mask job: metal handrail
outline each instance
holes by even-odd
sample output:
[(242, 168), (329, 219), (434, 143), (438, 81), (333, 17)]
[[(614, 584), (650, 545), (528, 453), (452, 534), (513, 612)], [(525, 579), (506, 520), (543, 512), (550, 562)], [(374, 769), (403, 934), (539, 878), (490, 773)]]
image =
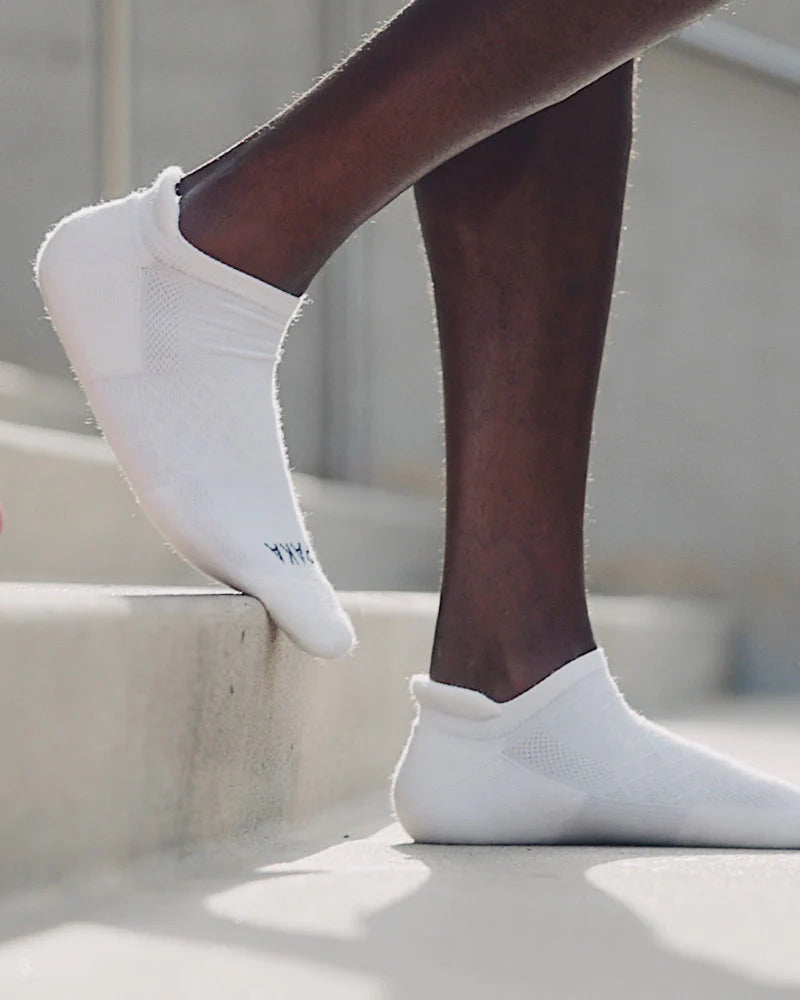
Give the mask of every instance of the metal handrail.
[(800, 89), (800, 49), (726, 22), (710, 19), (701, 22), (675, 36), (672, 43), (719, 60), (735, 68), (754, 73), (775, 83), (795, 89)]

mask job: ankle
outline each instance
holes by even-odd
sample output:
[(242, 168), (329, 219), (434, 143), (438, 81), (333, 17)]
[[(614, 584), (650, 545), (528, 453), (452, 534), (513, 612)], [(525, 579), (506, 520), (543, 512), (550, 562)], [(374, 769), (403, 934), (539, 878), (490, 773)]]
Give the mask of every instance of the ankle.
[(568, 663), (597, 648), (588, 619), (585, 624), (552, 636), (537, 637), (535, 641), (513, 644), (506, 638), (480, 644), (474, 642), (445, 645), (437, 637), (432, 658), (430, 675), (433, 680), (478, 691), (497, 702), (509, 701), (533, 687)]
[(286, 238), (288, 210), (285, 205), (279, 226), (268, 204), (261, 198), (255, 199), (250, 192), (243, 197), (227, 176), (220, 178), (210, 174), (196, 178), (189, 176), (179, 185), (180, 203), (179, 227), (184, 238), (202, 252), (229, 266), (296, 296), (303, 295), (322, 264), (313, 259), (314, 255), (291, 239)]

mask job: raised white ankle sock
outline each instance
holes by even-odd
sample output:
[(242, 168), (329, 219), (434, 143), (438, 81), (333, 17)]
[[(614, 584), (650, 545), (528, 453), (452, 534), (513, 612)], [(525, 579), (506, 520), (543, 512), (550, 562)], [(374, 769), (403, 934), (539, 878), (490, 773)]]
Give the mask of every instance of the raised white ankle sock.
[(282, 342), (301, 300), (206, 256), (186, 241), (179, 230), (178, 167), (165, 170), (150, 188), (70, 215), (48, 234), (37, 256), (36, 277), (49, 314), (101, 427), (142, 506), (167, 540), (189, 561), (214, 578), (260, 599), (279, 625), (302, 647), (314, 655), (335, 657), (346, 653), (354, 643), (352, 626), (316, 560), (290, 481), (274, 381)]
[(417, 720), (395, 776), (393, 791), (395, 812), (408, 833), (418, 841), (473, 844), (612, 843), (725, 847), (800, 848), (800, 790), (675, 736), (640, 716), (627, 705), (608, 671), (603, 651), (597, 650), (569, 663), (537, 686), (508, 703), (499, 704), (474, 691), (433, 682), (423, 675), (412, 678), (412, 689), (418, 705)]

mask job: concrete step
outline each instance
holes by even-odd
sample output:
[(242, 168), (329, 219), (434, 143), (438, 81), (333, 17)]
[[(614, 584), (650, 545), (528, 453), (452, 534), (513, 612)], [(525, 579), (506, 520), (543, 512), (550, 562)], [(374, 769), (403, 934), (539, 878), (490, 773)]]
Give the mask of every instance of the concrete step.
[[(223, 591), (0, 583), (0, 725), (4, 751), (0, 758), (0, 890), (94, 870), (124, 866), (134, 856), (169, 848), (187, 852), (207, 843), (239, 837), (267, 822), (295, 829), (323, 808), (388, 787), (388, 778), (406, 736), (411, 715), (406, 682), (412, 673), (427, 670), (437, 603), (434, 594), (345, 594), (361, 642), (354, 656), (335, 664), (313, 660), (297, 650), (271, 623), (256, 600)], [(724, 683), (729, 622), (722, 608), (683, 602), (599, 597), (591, 602), (597, 633), (632, 703), (647, 711), (661, 711), (717, 693)]]
[(83, 395), (76, 382), (67, 379), (50, 376), (13, 364), (0, 362), (0, 420), (46, 427), (92, 436), (97, 433)]
[(0, 422), (0, 499), (4, 512), (3, 532), (0, 536), (0, 579), (24, 581), (69, 580), (81, 583), (207, 584), (207, 578), (187, 565), (168, 548), (139, 508), (114, 463), (107, 445), (100, 439), (43, 428)]
[(0, 760), (0, 888), (48, 880), (70, 873), (123, 865), (133, 856), (170, 847), (187, 850), (204, 843), (239, 836), (265, 822), (295, 827), (326, 806), (385, 786), (410, 720), (406, 677), (427, 666), (436, 601), (432, 595), (349, 595), (344, 598), (360, 636), (358, 651), (341, 663), (318, 662), (302, 653), (272, 625), (258, 601), (232, 593), (0, 584), (0, 674), (5, 689), (0, 711), (4, 751)]
[[(168, 548), (142, 512), (120, 474), (109, 448), (100, 438), (0, 421), (0, 499), (6, 516), (0, 542), (0, 580), (35, 581), (60, 580), (87, 583), (198, 585), (209, 581), (186, 564)], [(319, 556), (335, 586), (341, 589), (420, 590), (438, 587), (441, 541), (441, 514), (436, 502), (297, 474), (296, 482)]]
[[(509, 1000), (643, 1000), (762, 1000), (800, 996), (800, 910), (796, 902), (800, 852), (679, 850), (622, 848), (452, 848), (410, 844), (379, 803), (330, 812), (289, 838), (273, 834), (231, 843), (224, 850), (176, 861), (161, 857), (127, 870), (118, 882), (15, 897), (0, 905), (0, 996), (25, 1000), (108, 1000), (215, 1000), (219, 997), (288, 1000), (484, 1000), (488, 996)], [(673, 728), (791, 780), (800, 781), (800, 704), (769, 705), (738, 701), (718, 705), (670, 723)]]

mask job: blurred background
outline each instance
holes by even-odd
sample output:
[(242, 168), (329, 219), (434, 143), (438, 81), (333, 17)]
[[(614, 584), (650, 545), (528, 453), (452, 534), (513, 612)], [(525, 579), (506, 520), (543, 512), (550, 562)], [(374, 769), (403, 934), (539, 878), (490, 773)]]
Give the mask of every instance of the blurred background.
[[(800, 456), (797, 441), (800, 425), (800, 175), (800, 6), (793, 0), (739, 6), (649, 53), (640, 64), (637, 137), (621, 266), (597, 415), (588, 529), (590, 585), (595, 592), (713, 598), (733, 623), (733, 663), (741, 689), (800, 692)], [(269, 118), (401, 4), (393, 0), (232, 0), (226, 3), (6, 0), (0, 7), (0, 220), (0, 498), (7, 510), (0, 570), (2, 578), (181, 582), (191, 577), (150, 535), (98, 443), (32, 282), (30, 263), (44, 231), (64, 213), (100, 197), (147, 183), (168, 162), (191, 168)], [(289, 340), (281, 380), (287, 439), (321, 554), (339, 587), (436, 589), (439, 572), (443, 457), (438, 357), (424, 260), (410, 198), (406, 195), (347, 243), (312, 290), (314, 302)]]

